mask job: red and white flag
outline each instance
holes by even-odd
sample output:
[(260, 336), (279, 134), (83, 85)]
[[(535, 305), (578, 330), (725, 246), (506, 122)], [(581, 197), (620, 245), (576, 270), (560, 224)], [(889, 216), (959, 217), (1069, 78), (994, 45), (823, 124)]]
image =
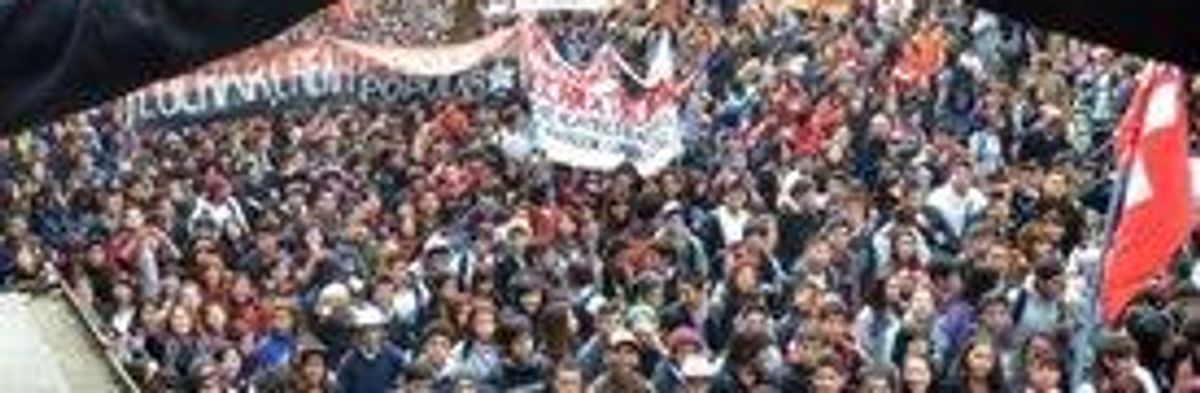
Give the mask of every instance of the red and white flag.
[(1105, 321), (1111, 323), (1117, 320), (1125, 307), (1152, 278), (1168, 269), (1176, 252), (1185, 243), (1191, 228), (1188, 155), (1188, 116), (1186, 106), (1184, 76), (1175, 68), (1152, 63), (1140, 76), (1137, 89), (1118, 128), (1116, 145), (1118, 164), (1124, 177), (1123, 198), (1116, 214), (1118, 218), (1106, 259), (1101, 298)]

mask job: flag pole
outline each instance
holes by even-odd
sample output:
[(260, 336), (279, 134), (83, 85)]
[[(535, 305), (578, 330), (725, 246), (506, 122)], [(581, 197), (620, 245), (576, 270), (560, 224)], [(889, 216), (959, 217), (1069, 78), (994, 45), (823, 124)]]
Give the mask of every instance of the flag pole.
[[(1120, 141), (1115, 140), (1107, 146), (1113, 152), (1113, 161), (1111, 166), (1116, 176), (1109, 198), (1100, 245), (1099, 257), (1094, 263), (1084, 264), (1085, 269), (1086, 293), (1089, 300), (1086, 307), (1083, 334), (1077, 334), (1073, 339), (1072, 345), (1077, 356), (1076, 361), (1071, 370), (1071, 383), (1073, 391), (1078, 388), (1095, 373), (1095, 349), (1103, 323), (1102, 289), (1105, 278), (1109, 256), (1112, 250), (1115, 234), (1121, 215), (1133, 161), (1131, 157), (1122, 156)], [(1138, 78), (1138, 90), (1142, 89), (1141, 84), (1148, 83), (1153, 74), (1154, 63), (1150, 63)], [(1131, 128), (1127, 123), (1126, 118), (1122, 118), (1113, 134), (1113, 138), (1125, 138), (1124, 132), (1129, 132)], [(1124, 109), (1128, 113), (1130, 105), (1136, 105), (1137, 98), (1136, 92)], [(1136, 131), (1140, 134), (1129, 137), (1130, 143), (1138, 143), (1141, 131), (1139, 126)], [(1134, 149), (1127, 147), (1126, 152)]]

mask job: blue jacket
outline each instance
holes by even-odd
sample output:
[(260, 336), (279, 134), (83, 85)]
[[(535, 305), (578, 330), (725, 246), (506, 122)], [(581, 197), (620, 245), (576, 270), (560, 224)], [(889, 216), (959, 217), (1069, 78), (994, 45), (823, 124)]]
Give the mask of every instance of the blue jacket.
[(337, 373), (337, 383), (340, 391), (346, 393), (384, 393), (393, 391), (396, 380), (403, 370), (405, 364), (403, 356), (399, 350), (386, 344), (381, 352), (373, 356), (368, 356), (359, 349), (353, 350), (343, 361)]

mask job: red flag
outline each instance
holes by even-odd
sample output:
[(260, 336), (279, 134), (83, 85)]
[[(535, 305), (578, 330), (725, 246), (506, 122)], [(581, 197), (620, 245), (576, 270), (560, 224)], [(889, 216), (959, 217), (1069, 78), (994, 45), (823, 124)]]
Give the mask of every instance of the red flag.
[(1118, 128), (1117, 143), (1118, 161), (1125, 179), (1119, 217), (1107, 256), (1101, 297), (1105, 320), (1111, 323), (1118, 318), (1126, 305), (1156, 275), (1168, 269), (1175, 253), (1186, 240), (1191, 228), (1188, 161), (1188, 119), (1184, 94), (1184, 78), (1177, 69), (1152, 64), (1140, 77), (1138, 87)]

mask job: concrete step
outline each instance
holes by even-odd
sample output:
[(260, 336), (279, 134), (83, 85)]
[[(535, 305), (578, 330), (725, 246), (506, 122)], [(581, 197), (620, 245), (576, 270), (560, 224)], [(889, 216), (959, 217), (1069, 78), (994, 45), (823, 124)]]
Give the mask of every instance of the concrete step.
[(34, 296), (23, 294), (0, 294), (0, 392), (100, 392), (121, 392), (123, 386), (120, 377), (109, 364), (103, 348), (93, 339), (87, 326), (77, 317), (71, 304), (65, 295), (58, 291)]

